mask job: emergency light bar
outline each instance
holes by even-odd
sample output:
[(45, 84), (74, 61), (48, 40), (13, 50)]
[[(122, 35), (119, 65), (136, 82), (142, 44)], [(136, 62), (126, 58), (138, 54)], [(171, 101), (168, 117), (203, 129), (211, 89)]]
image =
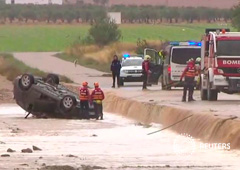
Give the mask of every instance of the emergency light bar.
[(130, 54), (123, 54), (123, 58), (129, 58), (130, 56)]
[(127, 54), (123, 54), (122, 57), (124, 59), (125, 59), (133, 57), (137, 57), (144, 58), (144, 55), (140, 54), (131, 54), (125, 53)]
[(201, 46), (201, 42), (189, 41), (185, 42), (170, 42), (170, 45), (177, 46)]

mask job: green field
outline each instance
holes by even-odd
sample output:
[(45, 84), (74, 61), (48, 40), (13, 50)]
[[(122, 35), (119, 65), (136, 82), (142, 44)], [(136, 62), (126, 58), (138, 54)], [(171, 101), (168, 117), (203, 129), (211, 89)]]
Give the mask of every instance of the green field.
[[(87, 34), (89, 27), (88, 25), (2, 25), (0, 28), (0, 52), (16, 52), (33, 51), (37, 52), (44, 51), (60, 51), (64, 50), (68, 46), (69, 46), (80, 38), (82, 38)], [(205, 28), (222, 27), (217, 24), (173, 24), (169, 25), (163, 24), (165, 25), (121, 25), (120, 28), (122, 32), (122, 37), (121, 41), (126, 42), (131, 42), (135, 43), (138, 38), (150, 40), (183, 40), (199, 40), (204, 31)]]

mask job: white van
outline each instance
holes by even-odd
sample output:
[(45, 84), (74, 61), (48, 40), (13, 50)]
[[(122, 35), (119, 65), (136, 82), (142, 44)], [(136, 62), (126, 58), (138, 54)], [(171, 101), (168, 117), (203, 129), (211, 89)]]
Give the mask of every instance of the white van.
[(183, 86), (183, 84), (175, 83), (180, 81), (180, 78), (183, 72), (187, 65), (187, 61), (192, 58), (195, 60), (197, 58), (201, 56), (201, 43), (199, 42), (171, 42), (164, 50), (166, 53), (165, 59), (163, 65), (162, 85), (163, 90), (164, 89), (171, 89), (171, 87), (176, 86), (174, 87), (179, 87)]

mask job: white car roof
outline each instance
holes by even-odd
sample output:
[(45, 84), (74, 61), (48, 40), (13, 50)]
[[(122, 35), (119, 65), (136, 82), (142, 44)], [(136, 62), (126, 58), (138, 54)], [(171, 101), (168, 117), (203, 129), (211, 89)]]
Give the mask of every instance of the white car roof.
[(200, 46), (174, 46), (171, 48), (179, 48), (177, 49), (182, 48), (196, 48), (200, 49), (202, 47)]

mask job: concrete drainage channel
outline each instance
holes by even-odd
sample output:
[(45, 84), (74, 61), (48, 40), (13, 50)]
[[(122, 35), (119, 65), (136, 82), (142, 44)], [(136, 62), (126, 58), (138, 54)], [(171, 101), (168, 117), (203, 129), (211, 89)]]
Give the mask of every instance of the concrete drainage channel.
[(107, 97), (104, 104), (105, 111), (118, 114), (126, 117), (140, 122), (144, 124), (159, 123), (166, 127), (175, 123), (193, 114), (193, 115), (184, 121), (173, 126), (170, 129), (178, 133), (183, 133), (188, 134), (195, 138), (203, 141), (209, 143), (231, 143), (231, 149), (240, 149), (240, 122), (236, 117), (224, 118), (218, 117), (205, 113), (206, 114), (199, 113), (192, 111), (177, 108), (170, 106), (164, 106), (141, 102), (117, 96), (114, 93), (108, 92)]

